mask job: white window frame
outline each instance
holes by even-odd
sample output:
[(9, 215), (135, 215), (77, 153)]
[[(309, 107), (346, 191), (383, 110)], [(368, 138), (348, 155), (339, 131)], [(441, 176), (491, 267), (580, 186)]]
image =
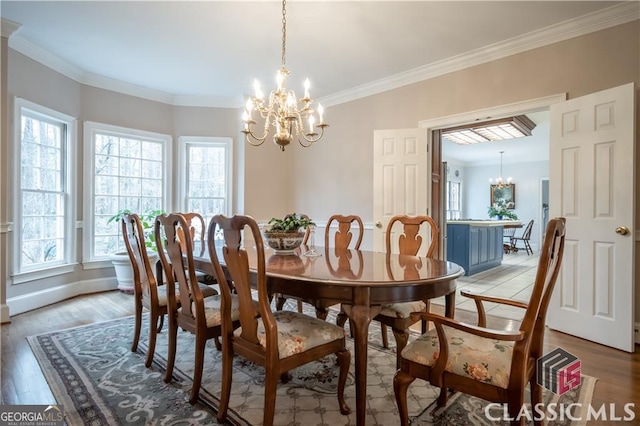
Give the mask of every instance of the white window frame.
[(226, 208), (225, 215), (230, 216), (233, 211), (233, 139), (229, 137), (208, 137), (182, 136), (178, 138), (178, 186), (177, 190), (178, 204), (177, 206), (179, 211), (186, 211), (188, 207), (188, 195), (187, 191), (188, 185), (188, 148), (191, 146), (220, 147), (224, 147), (226, 151), (226, 200)]
[[(14, 122), (13, 167), (14, 171), (13, 216), (14, 220), (13, 229), (13, 242), (14, 246), (12, 284), (18, 284), (39, 279), (73, 272), (77, 264), (76, 257), (76, 212), (77, 208), (76, 169), (73, 165), (73, 159), (77, 157), (76, 141), (77, 137), (77, 120), (71, 116), (37, 104), (16, 96), (14, 100)], [(25, 267), (21, 267), (22, 227), (22, 184), (21, 176), (22, 120), (23, 111), (28, 111), (30, 116), (40, 116), (43, 120), (57, 123), (65, 127), (62, 137), (63, 149), (62, 163), (64, 215), (64, 250), (63, 259), (59, 261)]]
[(95, 149), (94, 138), (96, 134), (110, 134), (116, 136), (137, 138), (160, 142), (163, 147), (163, 161), (165, 165), (163, 169), (163, 177), (162, 194), (163, 200), (161, 208), (168, 212), (171, 208), (172, 156), (172, 137), (169, 135), (89, 121), (84, 121), (84, 170), (83, 215), (84, 219), (83, 246), (83, 269), (92, 269), (108, 267), (112, 265), (109, 256), (94, 256), (94, 230), (95, 193), (94, 189)]

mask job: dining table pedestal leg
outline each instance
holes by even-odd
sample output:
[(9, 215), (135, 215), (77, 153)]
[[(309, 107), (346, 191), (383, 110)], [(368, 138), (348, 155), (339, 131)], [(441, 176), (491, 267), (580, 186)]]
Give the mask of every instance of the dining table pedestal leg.
[(344, 310), (350, 320), (350, 326), (353, 327), (354, 349), (354, 354), (356, 402), (356, 424), (359, 426), (364, 426), (366, 418), (367, 374), (368, 346), (368, 329), (371, 321), (381, 310), (381, 306), (371, 306), (367, 305), (352, 305), (354, 306), (343, 305)]

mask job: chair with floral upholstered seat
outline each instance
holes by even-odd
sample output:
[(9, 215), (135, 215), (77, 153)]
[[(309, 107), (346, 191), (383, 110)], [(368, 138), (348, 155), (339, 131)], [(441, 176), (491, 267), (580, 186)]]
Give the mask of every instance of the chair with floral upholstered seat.
[[(229, 403), (233, 372), (233, 357), (237, 354), (263, 366), (265, 371), (263, 426), (271, 426), (274, 420), (277, 384), (279, 379), (288, 380), (288, 371), (334, 353), (340, 366), (337, 395), (341, 414), (348, 414), (350, 410), (344, 398), (344, 392), (350, 361), (350, 354), (346, 347), (345, 333), (342, 328), (322, 320), (293, 311), (272, 311), (267, 284), (263, 239), (255, 220), (247, 216), (226, 217), (218, 214), (210, 222), (208, 232), (209, 251), (222, 295), (222, 325), (223, 329), (222, 356), (222, 388), (217, 419), (221, 423), (226, 419)], [(230, 319), (232, 289), (227, 278), (228, 273), (239, 301), (240, 317), (240, 328), (233, 330)], [(256, 264), (251, 265), (255, 272), (250, 271), (249, 258), (242, 241), (243, 233), (252, 235), (257, 256)], [(219, 249), (224, 258), (224, 270), (213, 239), (219, 229), (223, 231), (223, 246)], [(252, 282), (257, 286), (257, 306), (253, 300)]]
[[(434, 220), (428, 216), (413, 216), (399, 215), (391, 218), (387, 226), (385, 237), (386, 252), (390, 253), (396, 250), (392, 241), (397, 241), (397, 253), (415, 256), (419, 254), (423, 241), (420, 228), (426, 225), (428, 232), (422, 234), (429, 237), (425, 257), (436, 257), (439, 240), (439, 230)], [(382, 305), (382, 311), (373, 319), (380, 322), (382, 326), (383, 347), (388, 348), (387, 326), (391, 327), (396, 341), (397, 361), (399, 366), (400, 353), (407, 343), (409, 335), (409, 327), (419, 321), (411, 316), (411, 312), (429, 312), (429, 300), (418, 300), (411, 302), (395, 303)], [(426, 322), (422, 322), (422, 331), (426, 332)], [(399, 230), (399, 236), (394, 238), (395, 233)]]
[[(220, 308), (221, 296), (216, 294), (205, 296), (205, 289), (212, 289), (196, 280), (193, 256), (194, 250), (191, 232), (183, 232), (190, 229), (190, 223), (179, 213), (157, 216), (155, 224), (155, 234), (160, 260), (167, 282), (167, 310), (169, 318), (169, 341), (167, 367), (164, 380), (168, 383), (172, 377), (176, 354), (178, 327), (195, 335), (195, 355), (193, 383), (189, 399), (190, 404), (194, 404), (198, 398), (203, 373), (205, 344), (208, 339), (217, 339), (222, 333)], [(230, 299), (229, 319), (231, 328), (239, 317), (238, 304), (234, 294)]]
[[(543, 356), (543, 349), (546, 313), (556, 280), (559, 274), (564, 251), (565, 229), (565, 218), (554, 218), (548, 222), (533, 289), (528, 303), (518, 301), (462, 292), (462, 296), (473, 298), (478, 309), (478, 326), (462, 323), (450, 318), (426, 313), (419, 316), (434, 323), (435, 327), (407, 345), (402, 352), (400, 367), (394, 378), (394, 389), (402, 426), (408, 425), (407, 389), (417, 377), (441, 388), (437, 403), (441, 408), (446, 404), (449, 390), (459, 391), (493, 402), (507, 404), (509, 416), (515, 419), (512, 424), (524, 425), (524, 416), (517, 416), (523, 406), (526, 386), (530, 385), (532, 406), (537, 407), (542, 403), (542, 389), (537, 382), (537, 360)], [(482, 302), (499, 303), (524, 309), (524, 315), (518, 331), (512, 331), (486, 329), (486, 317)]]

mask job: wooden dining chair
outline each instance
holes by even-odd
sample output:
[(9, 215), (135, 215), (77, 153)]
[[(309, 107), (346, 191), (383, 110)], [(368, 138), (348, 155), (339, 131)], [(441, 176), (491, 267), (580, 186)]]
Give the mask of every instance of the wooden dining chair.
[[(430, 216), (413, 216), (399, 215), (391, 218), (387, 226), (385, 237), (385, 246), (387, 254), (393, 252), (392, 241), (395, 224), (402, 225), (402, 231), (397, 239), (398, 254), (417, 256), (423, 243), (423, 238), (419, 235), (422, 226), (428, 226), (430, 240), (426, 250), (426, 257), (434, 257), (438, 254), (439, 231), (435, 222)], [(409, 327), (420, 320), (411, 316), (411, 312), (428, 312), (430, 303), (428, 299), (418, 301), (388, 304), (382, 305), (382, 310), (373, 320), (381, 322), (383, 346), (388, 349), (388, 341), (387, 326), (391, 327), (396, 341), (397, 361), (398, 366), (400, 361), (400, 353), (407, 343), (409, 335)], [(426, 332), (426, 322), (422, 321), (422, 331)]]
[(150, 367), (154, 357), (157, 335), (163, 327), (164, 317), (167, 312), (167, 301), (166, 286), (158, 284), (149, 260), (145, 244), (144, 231), (140, 217), (134, 213), (125, 214), (121, 221), (122, 233), (127, 251), (132, 265), (133, 271), (135, 317), (134, 336), (131, 351), (136, 353), (141, 331), (143, 309), (147, 309), (150, 313), (149, 340), (145, 366)]
[[(355, 250), (359, 250), (363, 238), (364, 230), (364, 226), (360, 217), (356, 215), (341, 215), (337, 214), (330, 217), (325, 228), (324, 245), (327, 252), (332, 246), (335, 253), (343, 262), (347, 256), (351, 253), (344, 250), (349, 250), (351, 242), (353, 241), (354, 231), (356, 235), (355, 243), (352, 248)], [(337, 325), (343, 327), (348, 317), (342, 308), (336, 319)], [(332, 226), (335, 222), (337, 225), (337, 230), (333, 231)], [(333, 235), (333, 245), (331, 241)]]
[[(478, 309), (478, 326), (469, 325), (444, 316), (425, 313), (418, 316), (435, 323), (435, 328), (408, 344), (402, 352), (400, 368), (394, 378), (394, 390), (402, 426), (408, 425), (407, 388), (417, 377), (441, 388), (437, 404), (442, 408), (446, 403), (449, 389), (466, 393), (493, 402), (507, 404), (510, 417), (515, 419), (523, 406), (525, 389), (528, 383), (531, 390), (532, 407), (542, 402), (542, 389), (537, 382), (537, 360), (544, 355), (543, 350), (546, 312), (559, 273), (564, 251), (565, 229), (565, 218), (554, 218), (548, 222), (532, 293), (528, 303), (518, 301), (462, 292), (462, 296), (473, 298)], [(518, 331), (505, 331), (486, 328), (486, 316), (482, 302), (497, 303), (524, 309), (524, 315)], [(520, 416), (520, 420), (514, 420), (511, 424), (524, 425), (525, 416)]]
[[(197, 401), (201, 384), (204, 361), (204, 351), (207, 340), (219, 338), (222, 333), (220, 307), (222, 297), (216, 294), (205, 296), (202, 284), (196, 280), (193, 257), (194, 247), (190, 232), (185, 232), (190, 226), (182, 214), (161, 215), (156, 218), (155, 227), (156, 242), (159, 248), (159, 256), (167, 281), (167, 310), (169, 318), (169, 343), (167, 365), (164, 379), (167, 383), (171, 381), (175, 361), (178, 327), (195, 335), (195, 349), (194, 376), (189, 401), (192, 405)], [(228, 314), (231, 328), (239, 317), (238, 304), (235, 296), (230, 296), (230, 308)], [(178, 291), (176, 291), (176, 280)], [(219, 344), (215, 345), (220, 349)]]
[(512, 236), (510, 240), (511, 242), (511, 250), (517, 253), (518, 249), (517, 244), (521, 240), (527, 253), (527, 255), (533, 254), (533, 251), (530, 245), (530, 241), (532, 230), (534, 224), (534, 220), (530, 220), (520, 236)]
[[(223, 330), (222, 355), (222, 389), (217, 419), (222, 423), (227, 417), (233, 374), (233, 356), (238, 354), (265, 368), (265, 380), (263, 425), (270, 426), (274, 421), (277, 383), (280, 378), (287, 380), (289, 370), (334, 353), (340, 366), (338, 384), (338, 403), (342, 414), (348, 414), (350, 410), (344, 398), (344, 392), (350, 361), (350, 354), (346, 347), (345, 333), (343, 329), (328, 322), (293, 311), (272, 311), (267, 283), (263, 240), (255, 220), (247, 216), (234, 216), (230, 218), (220, 215), (212, 218), (208, 230), (209, 252), (220, 287), (222, 296), (222, 324)], [(230, 324), (230, 314), (233, 307), (231, 286), (224, 271), (229, 275), (239, 301), (240, 317), (240, 327), (234, 331)], [(242, 241), (243, 231), (252, 235), (257, 256), (255, 273), (250, 270), (249, 258)], [(220, 250), (224, 258), (224, 270), (213, 239), (218, 229), (223, 231), (224, 243)], [(257, 304), (253, 302), (252, 283), (257, 286)]]

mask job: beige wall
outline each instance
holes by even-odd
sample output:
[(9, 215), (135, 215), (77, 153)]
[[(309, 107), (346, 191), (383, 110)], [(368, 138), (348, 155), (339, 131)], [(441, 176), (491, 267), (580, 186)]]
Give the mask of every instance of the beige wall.
[[(235, 202), (237, 212), (249, 214), (261, 221), (293, 211), (306, 213), (319, 222), (337, 212), (358, 214), (367, 222), (372, 222), (372, 142), (374, 130), (389, 128), (416, 128), (420, 121), (566, 92), (572, 98), (633, 81), (640, 86), (640, 22), (631, 23), (534, 50), (362, 99), (328, 108), (326, 116), (330, 124), (325, 137), (308, 150), (293, 144), (283, 153), (269, 140), (261, 148), (247, 147), (239, 130), (240, 111), (233, 109), (177, 107), (82, 85), (47, 68), (12, 50), (8, 57), (8, 88), (9, 118), (12, 114), (13, 96), (18, 96), (78, 118), (78, 170), (82, 169), (82, 121), (89, 120), (173, 135), (175, 144), (178, 136), (224, 136), (233, 138), (237, 180)], [(113, 275), (111, 268), (84, 272), (80, 265), (75, 273), (40, 282), (19, 285), (8, 289), (9, 296), (55, 285)], [(0, 197), (4, 200), (11, 196), (9, 172), (12, 168), (7, 159), (8, 139), (2, 138)], [(7, 241), (1, 239), (0, 264), (7, 266)], [(12, 221), (11, 204), (0, 211), (0, 222)], [(77, 219), (82, 220), (82, 198), (80, 193)], [(640, 314), (640, 291), (638, 291), (636, 312)], [(81, 253), (81, 232), (78, 232), (78, 253)]]
[[(330, 126), (324, 139), (308, 150), (297, 149), (295, 154), (293, 191), (294, 209), (306, 212), (316, 220), (325, 220), (333, 213), (359, 214), (365, 222), (372, 222), (373, 165), (372, 149), (374, 129), (418, 128), (418, 122), (552, 95), (566, 92), (569, 99), (631, 82), (640, 88), (640, 20), (627, 24), (530, 51), (362, 99), (328, 108), (326, 114)], [(640, 322), (640, 287), (636, 293), (636, 317)], [(636, 203), (636, 230), (640, 229), (640, 198)], [(640, 94), (638, 92), (636, 113), (640, 124)], [(636, 149), (636, 163), (640, 166), (640, 149)], [(640, 243), (636, 242), (636, 255), (639, 260)], [(636, 186), (640, 189), (640, 176), (636, 174)], [(636, 269), (636, 276), (640, 278), (640, 260)]]

